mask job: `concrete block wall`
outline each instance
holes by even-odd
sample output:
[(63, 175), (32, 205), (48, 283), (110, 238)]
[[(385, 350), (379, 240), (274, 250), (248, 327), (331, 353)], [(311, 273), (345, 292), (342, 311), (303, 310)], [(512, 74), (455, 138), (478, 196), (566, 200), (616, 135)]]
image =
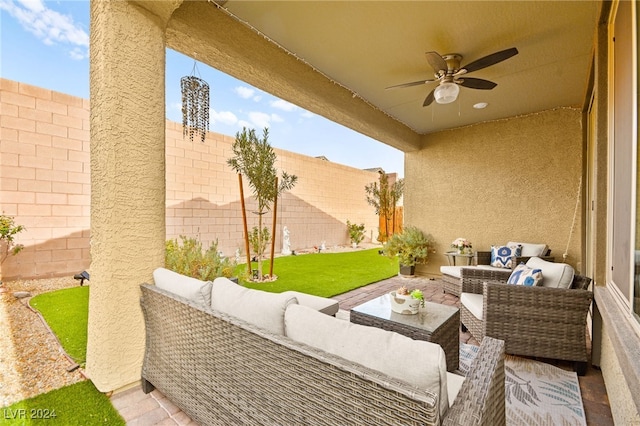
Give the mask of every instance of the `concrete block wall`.
[(0, 213), (15, 217), (17, 223), (27, 227), (16, 239), (26, 247), (18, 256), (7, 258), (1, 269), (3, 280), (15, 277), (44, 277), (80, 271), (88, 267), (90, 259), (89, 242), (90, 185), (89, 154), (89, 102), (83, 99), (5, 79), (0, 79)]
[[(196, 235), (206, 246), (217, 240), (219, 249), (231, 257), (238, 248), (244, 254), (243, 226), (238, 175), (227, 165), (227, 159), (232, 156), (233, 137), (209, 132), (205, 144), (196, 139), (182, 138), (182, 124), (167, 121), (167, 238), (176, 238), (182, 235)], [(285, 225), (289, 231), (292, 250), (298, 250), (319, 246), (324, 242), (327, 247), (349, 243), (345, 221), (365, 223), (368, 240), (377, 237), (377, 219), (372, 208), (366, 202), (364, 186), (378, 179), (378, 174), (275, 148), (277, 156), (276, 169), (298, 176), (298, 182), (292, 190), (283, 194), (277, 204), (275, 252), (279, 253), (282, 247), (282, 232)], [(248, 230), (258, 225), (257, 207), (247, 180), (243, 178), (243, 189), (247, 213)], [(263, 226), (271, 227), (273, 220), (272, 211), (263, 216)]]
[[(28, 229), (16, 238), (26, 248), (17, 256), (7, 258), (0, 270), (3, 280), (69, 275), (90, 268), (90, 235), (89, 100), (83, 99), (5, 79), (0, 79), (0, 212), (13, 217)], [(242, 222), (238, 177), (225, 162), (232, 156), (231, 148), (235, 137), (208, 132), (205, 143), (183, 137), (181, 124), (166, 121), (166, 238), (175, 238), (182, 235), (198, 237), (205, 246), (218, 239), (219, 249), (231, 257), (238, 248), (244, 253)], [(275, 252), (281, 250), (283, 225), (289, 229), (292, 250), (307, 249), (325, 243), (327, 247), (348, 243), (346, 221), (365, 223), (367, 240), (377, 238), (378, 220), (365, 198), (364, 186), (378, 179), (378, 174), (282, 150), (276, 149), (278, 169), (298, 176), (298, 184), (278, 201)], [(245, 179), (244, 190), (249, 229), (258, 224), (257, 216), (251, 213), (257, 208)], [(271, 212), (263, 216), (264, 225), (271, 227), (273, 217)]]

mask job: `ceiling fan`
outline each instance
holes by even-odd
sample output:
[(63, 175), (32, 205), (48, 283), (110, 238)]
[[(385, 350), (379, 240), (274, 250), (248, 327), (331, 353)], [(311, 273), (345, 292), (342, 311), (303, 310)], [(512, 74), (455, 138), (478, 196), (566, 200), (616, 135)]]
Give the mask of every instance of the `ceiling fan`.
[(426, 52), (426, 58), (428, 62), (435, 71), (434, 79), (423, 80), (391, 86), (385, 89), (399, 88), (415, 86), (438, 81), (438, 86), (432, 90), (426, 98), (423, 104), (425, 107), (434, 102), (442, 104), (450, 103), (456, 100), (459, 92), (459, 86), (475, 89), (486, 90), (490, 90), (497, 86), (497, 83), (482, 79), (469, 77), (465, 77), (466, 74), (485, 68), (503, 61), (519, 53), (516, 47), (493, 53), (470, 63), (460, 68), (460, 62), (463, 56), (459, 54), (451, 54), (441, 55), (436, 52)]

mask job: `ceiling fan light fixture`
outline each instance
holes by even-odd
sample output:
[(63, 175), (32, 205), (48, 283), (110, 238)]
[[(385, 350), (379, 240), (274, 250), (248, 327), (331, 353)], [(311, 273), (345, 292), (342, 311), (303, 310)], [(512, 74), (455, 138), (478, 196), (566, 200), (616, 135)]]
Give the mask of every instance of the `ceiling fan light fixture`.
[(459, 86), (457, 84), (449, 82), (444, 82), (435, 88), (434, 94), (435, 100), (438, 104), (447, 104), (455, 101), (456, 100), (460, 90)]

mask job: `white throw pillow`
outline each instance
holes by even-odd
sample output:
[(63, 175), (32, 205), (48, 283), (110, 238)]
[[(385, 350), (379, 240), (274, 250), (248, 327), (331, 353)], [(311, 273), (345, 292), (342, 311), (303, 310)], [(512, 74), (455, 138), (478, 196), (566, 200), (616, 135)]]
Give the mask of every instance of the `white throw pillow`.
[(202, 281), (195, 278), (189, 277), (164, 268), (157, 268), (153, 273), (154, 282), (157, 287), (193, 301), (204, 305), (209, 306), (211, 301), (211, 291), (212, 283), (208, 281)]
[(533, 257), (528, 260), (526, 264), (529, 268), (540, 269), (543, 277), (542, 284), (543, 287), (561, 288), (570, 288), (572, 284), (574, 276), (574, 268), (565, 263), (557, 263), (546, 261), (537, 257)]
[(375, 370), (423, 389), (428, 390), (439, 396), (439, 405), (441, 418), (449, 408), (447, 385), (446, 357), (443, 350), (438, 344), (412, 339), (396, 333), (372, 327), (355, 324), (328, 316), (301, 305), (291, 305), (285, 313), (285, 327), (287, 336), (297, 341)]
[(547, 251), (547, 245), (545, 244), (523, 243), (521, 242), (508, 242), (507, 246), (522, 245), (521, 255), (519, 256), (526, 257), (532, 257), (534, 256), (541, 257), (545, 255)]
[(288, 305), (298, 303), (296, 297), (289, 294), (280, 294), (245, 288), (224, 277), (219, 277), (214, 280), (211, 292), (211, 307), (215, 310), (228, 314), (278, 335), (284, 335), (284, 314)]

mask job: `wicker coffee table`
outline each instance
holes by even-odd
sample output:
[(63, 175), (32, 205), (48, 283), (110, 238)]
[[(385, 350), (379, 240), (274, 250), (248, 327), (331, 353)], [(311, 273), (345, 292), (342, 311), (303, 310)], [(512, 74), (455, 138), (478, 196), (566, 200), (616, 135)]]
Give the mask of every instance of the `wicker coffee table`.
[(388, 293), (377, 298), (355, 307), (350, 312), (350, 319), (352, 323), (372, 326), (386, 330), (393, 331), (416, 340), (423, 340), (439, 344), (445, 352), (448, 372), (457, 370), (459, 365), (459, 337), (460, 317), (459, 308), (425, 301), (425, 307), (421, 307), (419, 313), (414, 315), (405, 315), (392, 312)]

